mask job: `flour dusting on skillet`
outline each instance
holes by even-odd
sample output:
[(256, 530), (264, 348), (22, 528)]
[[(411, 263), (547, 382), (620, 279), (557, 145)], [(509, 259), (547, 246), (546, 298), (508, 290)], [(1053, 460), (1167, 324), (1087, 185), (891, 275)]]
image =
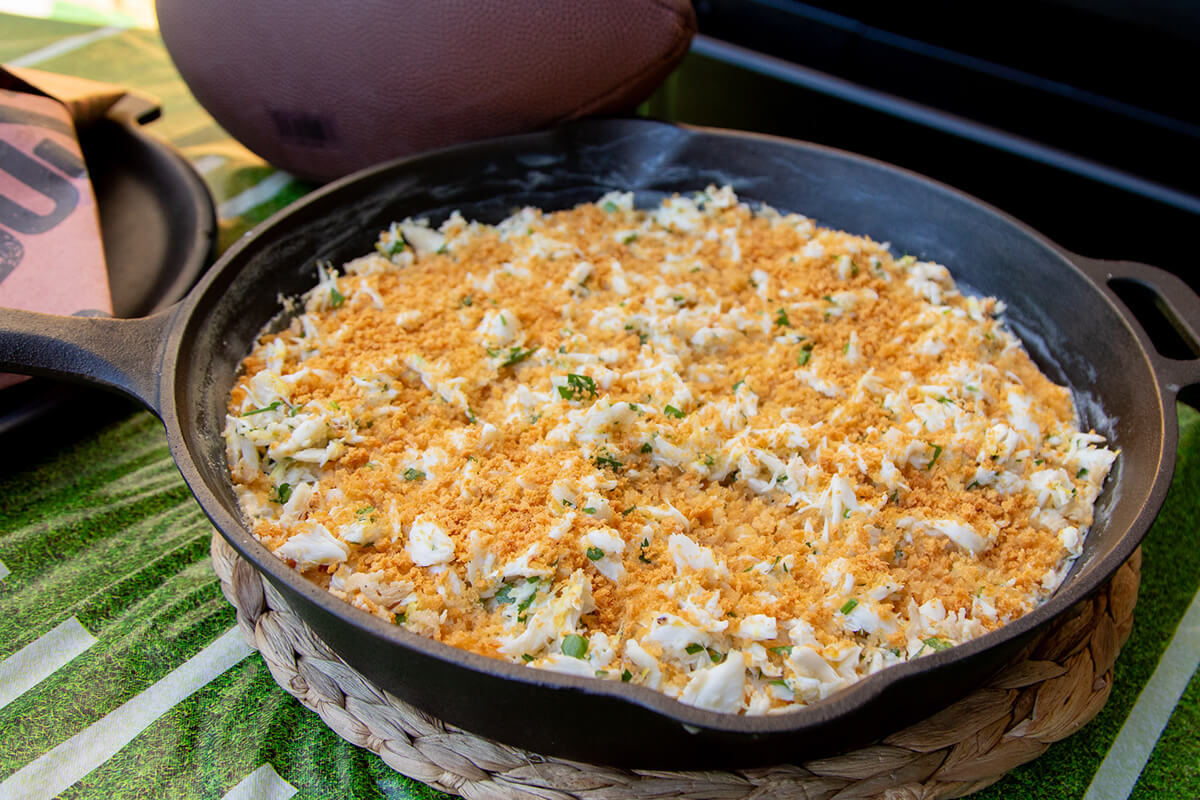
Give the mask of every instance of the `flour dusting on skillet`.
[(522, 209), (495, 227), (452, 216), (440, 227), (405, 219), (380, 235), (375, 252), (336, 268), (327, 264), (288, 329), (261, 336), (232, 393), (226, 430), (230, 471), (245, 514), (257, 538), (309, 579), (367, 612), (454, 646), (537, 668), (645, 685), (697, 707), (732, 713), (771, 714), (813, 702), (877, 670), (967, 641), (1025, 614), (1055, 590), (1081, 549), (1096, 499), (1115, 456), (1099, 435), (1079, 431), (1069, 392), (1043, 377), (999, 319), (1001, 302), (962, 295), (942, 265), (891, 256), (885, 244), (818, 227), (806, 217), (741, 204), (729, 188), (711, 188), (643, 212), (620, 192), (565, 212)]

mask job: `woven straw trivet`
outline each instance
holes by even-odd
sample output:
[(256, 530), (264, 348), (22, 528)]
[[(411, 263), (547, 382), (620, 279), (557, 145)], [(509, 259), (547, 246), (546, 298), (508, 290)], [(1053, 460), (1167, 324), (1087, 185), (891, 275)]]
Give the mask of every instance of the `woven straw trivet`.
[(336, 656), (287, 606), (280, 595), (216, 533), (210, 553), (225, 596), (236, 607), (238, 624), (250, 644), (258, 649), (278, 683), (346, 740), (377, 753), (392, 769), (441, 790), (475, 800), (623, 800), (627, 798), (675, 798), (727, 800), (884, 798), (891, 800), (962, 797), (990, 785), (1014, 767), (1036, 758), (1052, 743), (1071, 735), (1096, 715), (1110, 696), (1113, 663), (1131, 630), (1140, 576), (1140, 549), (1095, 596), (1076, 605), (987, 685), (938, 713), (875, 744), (834, 757), (775, 767), (733, 771), (675, 772), (617, 769), (545, 757), (470, 734), (433, 718), (376, 687)]

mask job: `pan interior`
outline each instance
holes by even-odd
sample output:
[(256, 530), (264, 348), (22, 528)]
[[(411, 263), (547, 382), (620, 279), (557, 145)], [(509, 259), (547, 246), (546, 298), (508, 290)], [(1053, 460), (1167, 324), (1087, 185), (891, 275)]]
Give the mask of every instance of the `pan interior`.
[[(312, 194), (254, 232), (224, 257), (186, 303), (178, 349), (163, 404), (169, 430), (177, 423), (180, 441), (172, 443), (184, 472), (201, 502), (222, 528), (241, 517), (228, 477), (222, 432), (227, 399), (238, 367), (261, 328), (280, 312), (279, 296), (295, 296), (315, 284), (317, 261), (343, 262), (371, 250), (379, 230), (403, 217), (427, 215), (436, 223), (453, 211), (493, 224), (524, 204), (553, 210), (592, 200), (611, 189), (634, 190), (638, 205), (652, 205), (662, 196), (699, 189), (711, 183), (731, 185), (742, 199), (812, 216), (817, 223), (889, 242), (894, 255), (911, 254), (946, 265), (964, 288), (1001, 298), (1008, 306), (1007, 318), (1041, 368), (1053, 379), (1072, 387), (1083, 429), (1094, 428), (1121, 450), (1083, 553), (1060, 593), (1096, 586), (1128, 531), (1138, 525), (1160, 468), (1163, 444), (1161, 405), (1152, 369), (1134, 334), (1108, 299), (1051, 245), (1012, 220), (963, 195), (893, 167), (819, 147), (763, 137), (684, 129), (656, 123), (629, 120), (587, 123), (549, 132), (471, 145), (377, 168)], [(786, 729), (786, 717), (735, 723), (749, 730)], [(246, 533), (226, 530), (234, 539)]]

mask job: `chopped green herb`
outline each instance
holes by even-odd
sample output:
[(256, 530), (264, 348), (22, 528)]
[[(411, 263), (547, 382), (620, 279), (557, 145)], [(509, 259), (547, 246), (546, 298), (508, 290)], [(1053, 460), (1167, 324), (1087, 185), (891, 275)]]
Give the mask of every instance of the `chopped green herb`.
[(633, 675), (628, 669), (624, 669), (621, 675), (621, 682), (631, 682)]
[(404, 471), (403, 476), (406, 481), (421, 481), (426, 478), (426, 474), (424, 471), (410, 467)]
[(653, 450), (652, 446), (650, 442), (644, 442), (640, 448), (640, 453), (649, 453)]
[(664, 406), (664, 414), (675, 419), (683, 419), (687, 414), (671, 405)]
[(341, 306), (345, 301), (345, 296), (338, 290), (336, 286), (332, 286), (330, 289), (330, 306), (335, 309)]
[(804, 366), (808, 364), (812, 353), (813, 347), (812, 343), (802, 346), (802, 347), (797, 357), (797, 362), (800, 366)]
[(524, 349), (520, 347), (512, 347), (507, 358), (501, 364), (502, 367), (512, 366), (521, 362), (528, 358), (534, 352), (534, 348)]
[(1088, 474), (1088, 468), (1080, 468), (1076, 474), (1076, 479), (1081, 479)]
[(978, 480), (973, 480), (965, 487), (967, 491), (980, 486)]
[(610, 201), (606, 201), (602, 207), (605, 212), (610, 213), (616, 212), (618, 210), (618, 206), (614, 202)]
[[(529, 608), (536, 596), (536, 590), (534, 590), (522, 601), (517, 606), (518, 610), (523, 612)], [(534, 579), (529, 579), (529, 583), (534, 583)], [(524, 621), (524, 619), (520, 619), (520, 621)]]
[(725, 660), (726, 654), (722, 653), (711, 648), (706, 648), (706, 649), (711, 661), (715, 664), (719, 664)]
[(522, 659), (527, 663), (532, 662), (536, 658), (532, 655), (527, 653), (522, 655)]
[(840, 609), (840, 613), (847, 615), (853, 611), (859, 604), (858, 600), (854, 598), (851, 598), (846, 601)]
[(588, 640), (580, 635), (572, 633), (567, 635), (562, 642), (562, 651), (564, 655), (576, 658), (583, 659), (587, 652), (588, 648)]
[(940, 396), (936, 398), (937, 402), (945, 404), (954, 402), (952, 400), (944, 396)]
[(276, 487), (275, 496), (271, 498), (269, 498), (281, 505), (286, 504), (292, 493), (292, 486), (288, 483), (281, 483)]
[(404, 612), (398, 612), (394, 614), (393, 622), (398, 625), (406, 623), (407, 619), (407, 614)]
[(694, 655), (699, 653), (705, 650), (704, 646), (697, 643), (693, 643), (686, 646), (685, 651), (690, 655)]
[(1035, 465), (1036, 465), (1040, 466), (1044, 464), (1044, 459), (1037, 459), (1034, 461)]
[(779, 686), (790, 689), (790, 687), (786, 680), (782, 679), (777, 679), (768, 682), (768, 685), (772, 685)]
[(368, 507), (363, 507), (356, 510), (356, 515), (361, 518), (368, 516), (375, 511), (375, 506), (366, 506)]
[(464, 295), (459, 301), (461, 306), (465, 307), (469, 307), (473, 305), (473, 297), (470, 295)]
[(514, 603), (516, 599), (511, 596), (512, 589), (513, 589), (512, 585), (505, 583), (501, 587), (495, 594), (495, 600), (500, 605)]
[(772, 652), (785, 657), (791, 654), (793, 647), (792, 645), (783, 645), (769, 648), (771, 652)]
[(605, 551), (598, 547), (588, 547), (586, 551), (586, 555), (589, 560), (596, 561), (603, 559), (606, 556)]
[(781, 307), (777, 312), (774, 323), (776, 326), (791, 327), (791, 324), (785, 308)]
[(596, 514), (596, 509), (593, 507), (585, 507), (580, 510), (585, 513), (592, 515)]
[(942, 651), (950, 648), (952, 644), (944, 640), (937, 637), (930, 637), (923, 640), (924, 644), (928, 646), (935, 651)]
[(732, 390), (735, 394), (741, 386), (745, 385), (745, 380), (740, 380), (732, 386)]
[(329, 406), (334, 410), (340, 411), (340, 405), (335, 401), (330, 401)]
[(602, 454), (595, 457), (594, 463), (598, 468), (607, 467), (611, 469), (615, 472), (620, 472), (624, 463), (607, 455)]
[(558, 386), (557, 391), (562, 398), (571, 401), (584, 399), (584, 397), (595, 398), (598, 394), (596, 383), (592, 377), (571, 373), (567, 375), (567, 384)]
[(621, 512), (622, 516), (627, 516), (631, 513), (636, 509), (636, 504), (626, 509)]
[(932, 468), (934, 464), (940, 456), (943, 450), (942, 446), (934, 444), (932, 446), (934, 450), (934, 453), (927, 467), (927, 470)]
[(393, 256), (403, 251), (405, 246), (404, 240), (400, 237), (396, 235), (386, 246), (382, 242), (376, 243), (376, 249), (383, 255), (389, 257)]
[(279, 408), (282, 401), (277, 400), (264, 407), (254, 409), (254, 410), (247, 412), (242, 415), (244, 417), (275, 410)]
[(625, 236), (622, 240), (622, 244), (629, 244), (633, 242), (637, 239), (637, 232), (631, 232)]

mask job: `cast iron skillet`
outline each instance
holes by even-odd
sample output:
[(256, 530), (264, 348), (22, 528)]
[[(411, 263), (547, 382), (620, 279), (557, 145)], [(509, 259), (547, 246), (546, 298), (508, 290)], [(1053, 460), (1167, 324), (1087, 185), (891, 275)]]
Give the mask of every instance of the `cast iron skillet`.
[[(1200, 338), (1200, 300), (1177, 277), (1141, 264), (1096, 261), (1066, 252), (1011, 218), (952, 189), (891, 166), (823, 147), (756, 135), (683, 128), (643, 120), (591, 121), (545, 132), (466, 145), (373, 168), (311, 194), (250, 233), (226, 253), (180, 305), (157, 315), (133, 321), (47, 317), (0, 311), (0, 369), (91, 381), (134, 396), (162, 417), (177, 466), (207, 514), (230, 543), (272, 582), (315, 631), (352, 666), (401, 698), (454, 725), (541, 753), (614, 765), (664, 769), (738, 767), (811, 758), (864, 744), (936, 710), (976, 687), (1014, 656), (1039, 628), (1099, 587), (1136, 547), (1161, 505), (1171, 478), (1177, 435), (1174, 401), (1180, 388), (1200, 383), (1200, 360), (1176, 361), (1161, 357), (1107, 284), (1115, 278), (1137, 281), (1153, 291), (1194, 347)], [(881, 672), (820, 703), (784, 716), (742, 717), (698, 710), (638, 686), (566, 676), (493, 660), (424, 639), (353, 608), (303, 580), (246, 533), (230, 484), (221, 432), (235, 370), (261, 328), (279, 312), (278, 294), (296, 295), (314, 284), (317, 259), (339, 263), (371, 250), (379, 229), (408, 215), (430, 214), (436, 222), (453, 210), (494, 223), (524, 203), (556, 209), (595, 199), (607, 189), (633, 189), (640, 204), (710, 184), (731, 184), (742, 198), (808, 214), (820, 223), (891, 242), (893, 250), (943, 262), (965, 285), (1007, 301), (1009, 320), (1045, 371), (1071, 386), (1086, 429), (1094, 426), (1122, 450), (1082, 555), (1057, 594), (1033, 613), (978, 640)]]

